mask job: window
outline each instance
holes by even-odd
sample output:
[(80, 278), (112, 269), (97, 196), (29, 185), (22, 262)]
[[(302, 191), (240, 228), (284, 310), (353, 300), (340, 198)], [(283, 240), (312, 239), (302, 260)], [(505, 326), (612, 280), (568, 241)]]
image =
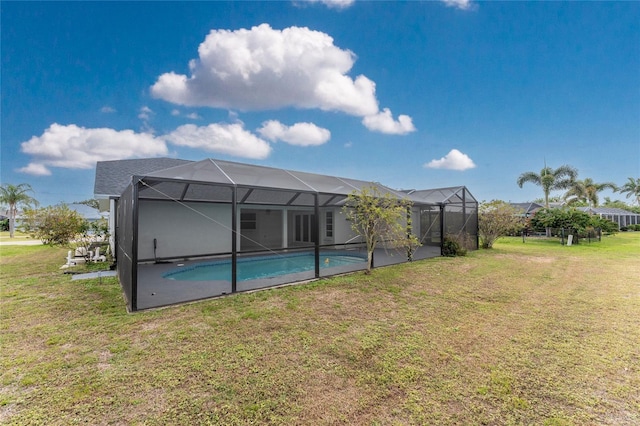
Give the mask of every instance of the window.
[(326, 237), (333, 237), (333, 212), (331, 211), (327, 211), (326, 214), (325, 218), (326, 226)]
[(255, 212), (250, 213), (246, 212), (248, 213), (241, 213), (240, 224), (240, 229), (243, 230), (256, 230), (257, 228), (257, 216)]

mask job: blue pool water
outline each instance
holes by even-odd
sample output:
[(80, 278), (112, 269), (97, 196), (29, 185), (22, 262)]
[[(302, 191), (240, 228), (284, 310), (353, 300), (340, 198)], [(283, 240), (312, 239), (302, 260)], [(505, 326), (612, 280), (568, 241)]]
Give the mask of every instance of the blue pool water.
[[(237, 259), (237, 281), (243, 281), (270, 277), (314, 270), (315, 266), (315, 257), (313, 253), (300, 253), (296, 254), (276, 255)], [(201, 281), (218, 280), (231, 281), (231, 260), (225, 260), (198, 264), (179, 268), (164, 274), (163, 278), (174, 280)], [(366, 256), (350, 253), (320, 253), (320, 269), (366, 262)]]

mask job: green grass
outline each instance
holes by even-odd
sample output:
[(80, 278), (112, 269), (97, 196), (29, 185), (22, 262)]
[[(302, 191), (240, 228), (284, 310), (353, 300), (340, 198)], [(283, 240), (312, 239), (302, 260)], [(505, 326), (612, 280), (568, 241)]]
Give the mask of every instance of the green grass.
[(42, 246), (5, 246), (0, 248), (0, 423), (21, 425), (124, 424), (157, 425), (178, 424), (359, 424), (368, 425), (449, 424), (631, 425), (640, 423), (640, 233), (622, 233), (597, 243), (568, 247), (542, 240), (503, 239), (493, 249), (474, 252), (464, 258), (440, 258), (374, 270), (372, 275), (355, 274), (310, 283), (129, 315), (116, 279), (72, 281), (59, 270), (67, 250)]
[(30, 240), (34, 240), (29, 235), (16, 230), (14, 233), (14, 237), (12, 238), (10, 237), (10, 233), (7, 231), (0, 231), (0, 242), (21, 241)]

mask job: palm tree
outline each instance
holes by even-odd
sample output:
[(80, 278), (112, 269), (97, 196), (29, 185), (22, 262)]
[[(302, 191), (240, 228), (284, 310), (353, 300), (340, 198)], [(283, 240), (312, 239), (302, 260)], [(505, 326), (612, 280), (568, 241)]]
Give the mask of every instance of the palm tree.
[(0, 186), (0, 203), (8, 205), (9, 226), (10, 234), (10, 238), (14, 238), (15, 218), (17, 214), (18, 206), (28, 207), (32, 205), (37, 206), (38, 204), (37, 200), (36, 200), (27, 194), (33, 191), (30, 185), (25, 183), (16, 185), (8, 184)]
[(544, 193), (545, 207), (549, 209), (549, 195), (552, 190), (562, 190), (570, 188), (577, 176), (577, 170), (574, 168), (567, 165), (563, 165), (556, 169), (553, 169), (545, 165), (539, 174), (532, 172), (526, 172), (521, 174), (518, 178), (517, 183), (520, 188), (522, 188), (524, 183), (528, 182), (533, 183), (542, 187)]
[(635, 179), (630, 176), (627, 181), (623, 186), (619, 188), (619, 193), (627, 193), (626, 198), (635, 197), (635, 201), (640, 205), (640, 178)]
[(563, 198), (570, 204), (581, 201), (587, 202), (590, 207), (597, 207), (599, 203), (598, 193), (606, 189), (610, 189), (614, 191), (618, 189), (616, 185), (610, 182), (600, 183), (596, 183), (590, 177), (583, 180), (575, 180)]

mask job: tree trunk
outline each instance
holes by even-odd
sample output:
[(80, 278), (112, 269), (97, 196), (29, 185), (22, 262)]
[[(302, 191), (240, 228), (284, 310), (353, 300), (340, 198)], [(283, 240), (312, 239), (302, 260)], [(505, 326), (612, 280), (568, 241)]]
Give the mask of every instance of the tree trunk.
[(16, 207), (10, 206), (9, 211), (9, 230), (10, 238), (14, 238), (15, 226), (15, 217), (17, 212), (15, 208)]
[(371, 272), (373, 256), (373, 250), (367, 250), (367, 268), (365, 272), (366, 274), (370, 274)]

